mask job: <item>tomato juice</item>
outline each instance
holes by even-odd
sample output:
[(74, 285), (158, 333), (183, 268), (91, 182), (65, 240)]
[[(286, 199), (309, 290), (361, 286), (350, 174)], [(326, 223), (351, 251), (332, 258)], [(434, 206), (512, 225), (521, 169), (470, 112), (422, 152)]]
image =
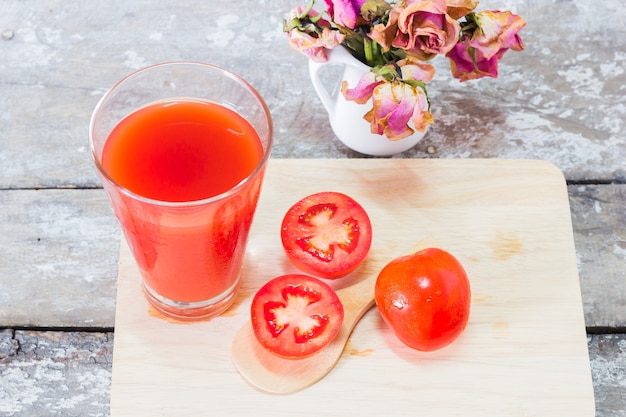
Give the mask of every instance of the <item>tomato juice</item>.
[[(253, 126), (236, 112), (216, 103), (198, 100), (173, 100), (155, 103), (139, 109), (122, 120), (110, 133), (102, 151), (102, 167), (112, 182), (105, 184), (115, 211), (144, 279), (149, 297), (163, 297), (176, 303), (200, 303), (220, 298), (227, 292), (235, 292), (249, 230), (261, 187), (264, 167), (254, 173), (264, 157), (263, 146)], [(218, 198), (210, 199), (228, 191), (239, 184), (241, 189)]]
[(173, 101), (153, 104), (139, 110), (125, 118), (109, 135), (102, 157), (104, 169), (119, 185), (143, 197), (162, 201), (179, 202), (205, 199), (227, 191), (249, 175), (259, 163), (263, 155), (262, 145), (253, 127), (244, 119), (232, 110), (214, 103), (198, 101)]

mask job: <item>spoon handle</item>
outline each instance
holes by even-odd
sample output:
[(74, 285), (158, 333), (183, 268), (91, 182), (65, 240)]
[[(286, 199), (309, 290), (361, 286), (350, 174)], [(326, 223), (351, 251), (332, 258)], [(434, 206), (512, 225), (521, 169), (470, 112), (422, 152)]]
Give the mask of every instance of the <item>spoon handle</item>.
[(314, 384), (325, 376), (335, 365), (341, 356), (346, 343), (354, 327), (364, 313), (374, 305), (373, 291), (376, 275), (361, 281), (355, 285), (336, 291), (343, 304), (345, 313), (342, 327), (333, 341), (321, 351), (310, 357), (302, 359), (287, 359), (276, 356), (263, 348), (257, 341), (254, 335), (250, 320), (235, 335), (232, 345), (232, 361), (243, 378), (250, 384), (260, 390), (275, 394), (287, 394), (299, 391)]
[[(373, 274), (355, 284), (336, 291), (344, 306), (344, 318), (342, 326), (338, 334), (331, 343), (313, 356), (302, 359), (286, 359), (275, 355), (264, 349), (257, 341), (254, 335), (250, 320), (245, 324), (234, 337), (231, 349), (233, 363), (243, 378), (251, 385), (262, 391), (274, 394), (287, 394), (299, 391), (314, 384), (324, 377), (335, 365), (341, 356), (349, 337), (360, 318), (374, 305), (374, 286), (378, 274)], [(428, 246), (433, 241), (426, 238), (405, 253), (410, 254)]]
[[(241, 375), (249, 384), (262, 391), (274, 394), (288, 394), (299, 391), (314, 384), (325, 376), (334, 366), (339, 359), (350, 331), (344, 328), (340, 329), (340, 334), (326, 347), (316, 354), (310, 357), (296, 360), (281, 358), (267, 351), (257, 342), (252, 329), (251, 323), (248, 321), (239, 331), (234, 338), (232, 346), (232, 361)], [(343, 341), (341, 336), (342, 332), (346, 334)]]

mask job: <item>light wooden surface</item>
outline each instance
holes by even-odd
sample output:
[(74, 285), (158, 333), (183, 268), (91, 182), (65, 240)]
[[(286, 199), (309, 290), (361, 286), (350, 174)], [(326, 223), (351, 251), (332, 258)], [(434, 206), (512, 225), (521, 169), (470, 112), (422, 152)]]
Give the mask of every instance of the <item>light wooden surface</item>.
[[(320, 398), (334, 398), (298, 412), (303, 416), (335, 415), (343, 408), (358, 416), (401, 415), (405, 410), (418, 408), (428, 416), (471, 415), (594, 417), (594, 398), (565, 178), (557, 168), (543, 161), (492, 160), (270, 160), (244, 266), (242, 292), (226, 315), (199, 323), (176, 323), (155, 312), (141, 294), (139, 275), (126, 246), (122, 245), (118, 290), (111, 412), (114, 417), (131, 416), (216, 414), (290, 416), (299, 404), (311, 404)], [(344, 355), (333, 371), (312, 387), (284, 396), (269, 395), (248, 385), (232, 364), (229, 350), (237, 331), (249, 318), (250, 296), (271, 277), (298, 271), (282, 253), (279, 234), (282, 216), (297, 199), (324, 189), (346, 193), (359, 202), (369, 214), (373, 230), (372, 247), (364, 264), (350, 276), (328, 282), (338, 290), (369, 282), (386, 263), (429, 235), (459, 259), (468, 273), (472, 288), (471, 318), (463, 335), (448, 347), (429, 354), (412, 350), (397, 340), (372, 308), (356, 326)], [(316, 363), (313, 358), (302, 366), (270, 364), (276, 374), (295, 372), (294, 377)], [(252, 362), (264, 359), (252, 346), (248, 352)]]
[[(273, 158), (360, 158), (334, 139), (322, 107), (306, 77), (306, 59), (289, 50), (280, 28), (283, 13), (302, 2), (293, 0), (156, 2), (152, 0), (120, 1), (0, 0), (0, 416), (109, 416), (109, 409), (118, 251), (120, 232), (93, 170), (87, 149), (87, 127), (90, 113), (103, 92), (128, 72), (149, 64), (172, 60), (193, 60), (215, 63), (241, 74), (264, 94), (274, 118), (277, 133)], [(437, 60), (438, 73), (430, 88), (436, 122), (422, 143), (397, 158), (525, 158), (549, 160), (566, 174), (598, 417), (626, 416), (626, 167), (626, 121), (625, 92), (626, 11), (621, 1), (482, 0), (479, 7), (514, 10), (529, 22), (522, 34), (527, 49), (523, 53), (506, 55), (500, 66), (500, 79), (460, 84), (448, 78), (445, 60)]]
[[(375, 305), (374, 289), (377, 278), (375, 271), (382, 269), (385, 263), (374, 267), (370, 264), (368, 273), (358, 273), (359, 280), (349, 279), (349, 285), (342, 285), (336, 291), (344, 310), (343, 322), (339, 332), (329, 345), (315, 355), (297, 360), (281, 358), (265, 349), (257, 342), (249, 319), (232, 338), (231, 349), (231, 360), (239, 373), (251, 386), (263, 392), (274, 394), (290, 394), (309, 387), (324, 378), (334, 367), (344, 351), (354, 328), (366, 312)], [(436, 240), (429, 236), (421, 240), (405, 252), (390, 256), (410, 255), (420, 250), (437, 246)], [(329, 166), (337, 167), (337, 160)], [(274, 163), (279, 166), (282, 162)], [(323, 165), (328, 165), (328, 160)]]

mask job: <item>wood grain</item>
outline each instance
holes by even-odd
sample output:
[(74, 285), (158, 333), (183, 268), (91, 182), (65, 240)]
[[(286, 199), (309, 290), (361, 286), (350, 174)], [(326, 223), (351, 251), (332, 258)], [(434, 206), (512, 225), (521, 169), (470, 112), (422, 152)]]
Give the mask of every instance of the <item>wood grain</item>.
[[(374, 306), (374, 288), (377, 276), (374, 274), (364, 277), (352, 285), (337, 290), (337, 294), (343, 306), (345, 314), (340, 331), (330, 344), (317, 354), (306, 358), (297, 360), (281, 358), (264, 349), (257, 341), (250, 320), (234, 335), (231, 350), (231, 360), (243, 378), (254, 387), (262, 391), (273, 394), (290, 394), (306, 388), (321, 380), (335, 365), (341, 356), (354, 328), (365, 313)], [(437, 246), (433, 238), (425, 238), (408, 250), (396, 256), (412, 254), (422, 249)], [(384, 263), (371, 269), (378, 270), (383, 269)]]
[(11, 330), (0, 330), (0, 415), (8, 417), (35, 417), (108, 416), (111, 379), (111, 367), (113, 347), (113, 332), (76, 332)]
[[(208, 62), (237, 72), (260, 91), (275, 118), (277, 138), (274, 156), (281, 158), (361, 157), (341, 144), (332, 134), (326, 114), (306, 75), (306, 58), (290, 49), (280, 28), (282, 17), (295, 6), (308, 3), (294, 0), (249, 1), (213, 0), (172, 4), (152, 0), (71, 2), (56, 0), (3, 0), (0, 31), (11, 29), (16, 35), (10, 40), (1, 39), (0, 122), (0, 188), (42, 186), (99, 185), (88, 154), (87, 139), (89, 116), (101, 95), (123, 76), (144, 66), (177, 59)], [(501, 63), (497, 80), (485, 79), (463, 84), (451, 78), (448, 59), (433, 60), (438, 76), (428, 86), (435, 122), (423, 141), (401, 157), (416, 158), (526, 158), (549, 159), (573, 180), (625, 178), (626, 140), (626, 111), (621, 88), (626, 82), (619, 51), (626, 50), (624, 15), (619, 0), (596, 2), (591, 6), (584, 0), (571, 1), (565, 11), (559, 2), (544, 0), (490, 0), (479, 5), (481, 10), (512, 10), (529, 22), (521, 33), (527, 48), (522, 53), (507, 53)]]
[(113, 327), (115, 307), (117, 264), (117, 247), (120, 237), (119, 227), (103, 190), (6, 190), (0, 191), (0, 303), (0, 326), (35, 327)]
[(626, 184), (607, 184), (605, 185), (569, 185), (570, 203), (582, 291), (585, 309), (585, 320), (587, 327), (626, 328)]
[[(140, 415), (188, 415), (200, 412), (222, 415), (288, 415), (302, 404), (317, 404), (311, 415), (378, 415), (383, 412), (400, 415), (408, 409), (419, 409), (429, 416), (465, 415), (550, 416), (594, 416), (593, 392), (566, 186), (562, 174), (554, 166), (541, 161), (489, 160), (272, 160), (247, 252), (243, 291), (227, 315), (205, 322), (179, 324), (152, 312), (140, 293), (138, 274), (122, 245), (111, 399), (111, 416)], [(461, 260), (469, 274), (473, 290), (471, 321), (461, 338), (449, 347), (428, 355), (412, 350), (398, 342), (372, 309), (357, 326), (341, 361), (323, 381), (303, 391), (280, 397), (259, 393), (242, 380), (230, 362), (229, 345), (237, 329), (247, 320), (250, 296), (266, 279), (293, 269), (280, 255), (278, 232), (281, 215), (298, 196), (329, 188), (350, 194), (368, 210), (374, 226), (374, 240), (368, 260), (356, 273), (333, 285), (340, 287), (370, 275), (380, 259), (388, 259), (428, 234)], [(386, 397), (384, 405), (376, 399)]]
[[(109, 328), (114, 326), (118, 249), (120, 234), (118, 226), (103, 189), (87, 190), (62, 189), (58, 190), (0, 190), (0, 244), (3, 248), (0, 254), (0, 326), (65, 327), (100, 327)], [(626, 289), (623, 270), (626, 262), (626, 184), (605, 184), (601, 185), (569, 185), (568, 190), (585, 315), (586, 327), (626, 327)], [(15, 277), (19, 277), (20, 285), (15, 285)]]
[[(4, 370), (0, 373), (3, 413), (12, 413), (16, 416), (41, 417), (65, 417), (69, 415), (109, 417), (112, 354), (114, 336), (112, 332), (99, 333), (5, 330), (0, 332), (0, 364)], [(596, 406), (596, 417), (615, 417), (624, 415), (624, 385), (626, 381), (626, 335), (591, 335), (588, 339)], [(349, 347), (350, 354), (360, 354), (354, 347)], [(359, 352), (364, 356), (368, 352)], [(77, 410), (72, 415), (71, 410)]]
[[(197, 60), (214, 63), (242, 74), (265, 96), (275, 117), (276, 143), (274, 158), (361, 158), (334, 138), (319, 100), (302, 74), (307, 60), (289, 49), (279, 28), (283, 13), (301, 3), (293, 0), (249, 1), (214, 0), (171, 3), (150, 0), (120, 1), (3, 0), (0, 15), (0, 32), (12, 32), (12, 37), (0, 37), (0, 249), (0, 326), (16, 329), (0, 332), (0, 414), (19, 416), (109, 416), (107, 388), (111, 368), (91, 360), (91, 351), (111, 344), (112, 332), (98, 339), (72, 330), (88, 327), (111, 329), (114, 318), (119, 232), (102, 190), (41, 190), (47, 187), (93, 187), (99, 184), (88, 157), (86, 134), (90, 111), (104, 91), (123, 76), (141, 66), (169, 60)], [(604, 329), (615, 334), (589, 336), (598, 417), (625, 417), (626, 336), (626, 297), (623, 244), (626, 239), (625, 158), (626, 150), (623, 55), (626, 40), (625, 9), (619, 0), (558, 2), (546, 0), (489, 0), (478, 7), (503, 10), (511, 8), (529, 22), (522, 34), (527, 50), (506, 56), (500, 66), (500, 79), (463, 83), (447, 80), (448, 60), (434, 60), (439, 75), (429, 90), (436, 122), (424, 141), (400, 158), (547, 158), (567, 174), (569, 192), (586, 322), (592, 333)], [(69, 332), (48, 332), (50, 326), (65, 328)]]

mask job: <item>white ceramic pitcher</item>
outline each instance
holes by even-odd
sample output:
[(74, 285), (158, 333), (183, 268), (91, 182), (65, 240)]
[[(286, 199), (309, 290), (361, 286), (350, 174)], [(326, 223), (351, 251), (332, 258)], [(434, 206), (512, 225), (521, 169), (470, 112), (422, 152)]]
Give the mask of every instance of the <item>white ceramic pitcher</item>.
[(315, 90), (329, 115), (329, 120), (333, 131), (340, 141), (350, 148), (361, 153), (374, 156), (390, 156), (408, 150), (414, 146), (421, 140), (425, 133), (417, 131), (409, 137), (395, 141), (389, 140), (385, 135), (372, 134), (370, 130), (370, 123), (362, 118), (372, 107), (371, 98), (365, 105), (346, 100), (341, 92), (341, 82), (337, 85), (333, 92), (329, 92), (322, 82), (320, 72), (325, 66), (333, 64), (343, 65), (343, 73), (341, 79), (347, 81), (350, 88), (354, 88), (363, 74), (369, 71), (369, 67), (355, 58), (343, 47), (338, 47), (329, 51), (327, 62), (320, 63), (309, 60), (309, 74)]

